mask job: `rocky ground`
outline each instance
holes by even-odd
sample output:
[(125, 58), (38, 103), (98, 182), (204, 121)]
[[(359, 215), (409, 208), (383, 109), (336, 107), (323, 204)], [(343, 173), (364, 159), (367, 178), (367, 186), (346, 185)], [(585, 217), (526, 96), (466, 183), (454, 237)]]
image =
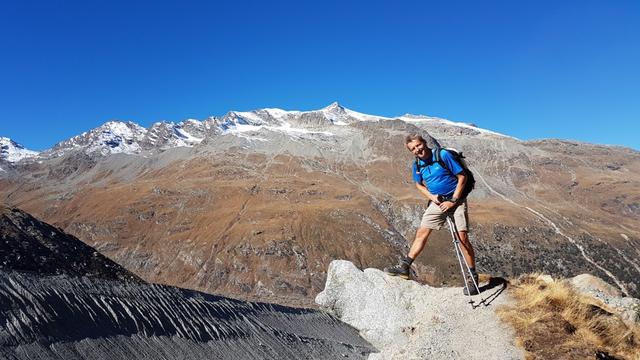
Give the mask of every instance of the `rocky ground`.
[(481, 296), (472, 297), (474, 304), (469, 303), (470, 298), (462, 295), (462, 288), (436, 288), (416, 282), (388, 276), (378, 269), (360, 270), (348, 261), (333, 261), (329, 268), (325, 290), (316, 296), (316, 302), (323, 308), (334, 314), (342, 320), (360, 330), (360, 334), (378, 349), (378, 353), (371, 354), (370, 359), (522, 359), (524, 354), (514, 345), (514, 332), (497, 318), (495, 309), (509, 300), (501, 284), (491, 288), (484, 284)]
[[(503, 279), (491, 278), (481, 280), (481, 294), (471, 297), (463, 296), (461, 287), (435, 288), (425, 284), (389, 276), (379, 270), (370, 268), (361, 270), (349, 261), (337, 260), (330, 263), (325, 288), (315, 299), (320, 307), (359, 330), (361, 335), (379, 351), (369, 355), (370, 359), (521, 359), (526, 355), (521, 348), (517, 347), (514, 329), (500, 318), (496, 312), (514, 304), (514, 299), (510, 297), (509, 282)], [(588, 274), (582, 274), (566, 281), (579, 292), (589, 297), (589, 309), (596, 309), (604, 314), (612, 314), (626, 322), (629, 328), (637, 327), (640, 311), (640, 300), (622, 296), (619, 290), (596, 277)], [(553, 334), (541, 333), (534, 344), (527, 344), (530, 349), (554, 345)], [(551, 356), (574, 353), (585, 353), (582, 348), (571, 351), (547, 348), (544, 353)], [(550, 308), (543, 318), (561, 318), (561, 313), (555, 314)], [(542, 283), (554, 281), (549, 275), (537, 276)], [(597, 344), (585, 352), (590, 356), (597, 348)], [(562, 333), (566, 337), (574, 335)], [(596, 326), (592, 331), (599, 331)]]

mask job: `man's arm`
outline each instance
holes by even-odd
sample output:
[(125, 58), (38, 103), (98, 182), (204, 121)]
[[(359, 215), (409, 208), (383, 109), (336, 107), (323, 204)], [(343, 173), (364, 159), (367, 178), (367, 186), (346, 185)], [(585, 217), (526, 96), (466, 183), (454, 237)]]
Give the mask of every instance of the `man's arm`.
[(458, 199), (460, 199), (464, 190), (465, 185), (467, 180), (467, 176), (463, 173), (456, 174), (457, 180), (457, 185), (453, 195), (453, 198)]
[(422, 193), (425, 197), (431, 201), (432, 201), (438, 205), (440, 204), (437, 195), (435, 195), (430, 193), (427, 187), (420, 183), (415, 183), (416, 187), (420, 193)]
[[(459, 200), (461, 196), (465, 186), (467, 180), (467, 176), (463, 172), (456, 175), (457, 179), (457, 185), (452, 197)], [(440, 204), (440, 208), (445, 212), (454, 207), (456, 203), (449, 201), (445, 201)]]

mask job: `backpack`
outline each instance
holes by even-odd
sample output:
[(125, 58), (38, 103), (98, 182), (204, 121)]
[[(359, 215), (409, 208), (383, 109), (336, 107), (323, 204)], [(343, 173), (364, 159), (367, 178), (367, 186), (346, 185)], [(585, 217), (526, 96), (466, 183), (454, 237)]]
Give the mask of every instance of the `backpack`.
[[(461, 195), (461, 199), (465, 199), (468, 195), (475, 187), (475, 179), (473, 174), (466, 164), (465, 158), (463, 154), (455, 149), (451, 148), (442, 148), (437, 146), (432, 149), (432, 151), (435, 155), (436, 162), (437, 162), (453, 176), (455, 176), (447, 166), (445, 162), (441, 158), (441, 151), (444, 150), (450, 153), (453, 157), (460, 165), (463, 169), (463, 171), (467, 178), (464, 188)], [(416, 156), (415, 163), (417, 172), (421, 172), (421, 167), (424, 167), (424, 165), (420, 165), (420, 160)]]

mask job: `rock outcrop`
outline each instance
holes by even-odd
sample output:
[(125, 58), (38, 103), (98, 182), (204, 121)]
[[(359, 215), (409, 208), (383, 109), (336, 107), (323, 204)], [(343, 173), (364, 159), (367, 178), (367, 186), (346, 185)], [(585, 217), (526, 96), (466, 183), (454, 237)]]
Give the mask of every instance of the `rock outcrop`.
[(499, 321), (495, 313), (496, 307), (509, 300), (504, 292), (506, 284), (482, 284), (483, 295), (473, 297), (474, 304), (469, 304), (470, 298), (462, 295), (462, 288), (435, 288), (415, 282), (387, 276), (382, 271), (370, 268), (361, 271), (348, 261), (337, 260), (330, 264), (325, 289), (316, 298), (316, 302), (323, 308), (360, 331), (361, 335), (378, 349), (379, 353), (371, 354), (370, 359), (520, 359), (524, 354), (514, 346), (514, 336), (512, 330)]
[(624, 297), (618, 289), (608, 284), (599, 278), (589, 274), (581, 274), (570, 279), (569, 281), (578, 292), (584, 295), (591, 296), (597, 299), (614, 312), (620, 315), (623, 320), (629, 324), (634, 324), (640, 321), (640, 299), (632, 297)]

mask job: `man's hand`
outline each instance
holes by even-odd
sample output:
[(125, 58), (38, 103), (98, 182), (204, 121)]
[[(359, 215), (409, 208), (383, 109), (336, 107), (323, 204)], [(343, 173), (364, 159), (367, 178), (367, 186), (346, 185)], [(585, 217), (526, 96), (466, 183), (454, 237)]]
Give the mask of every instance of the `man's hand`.
[(441, 196), (437, 195), (430, 194), (429, 196), (429, 200), (433, 202), (437, 205), (441, 205), (440, 201), (440, 197)]
[(451, 201), (445, 201), (443, 202), (438, 204), (440, 208), (443, 212), (447, 212), (448, 211), (452, 208), (457, 204)]

